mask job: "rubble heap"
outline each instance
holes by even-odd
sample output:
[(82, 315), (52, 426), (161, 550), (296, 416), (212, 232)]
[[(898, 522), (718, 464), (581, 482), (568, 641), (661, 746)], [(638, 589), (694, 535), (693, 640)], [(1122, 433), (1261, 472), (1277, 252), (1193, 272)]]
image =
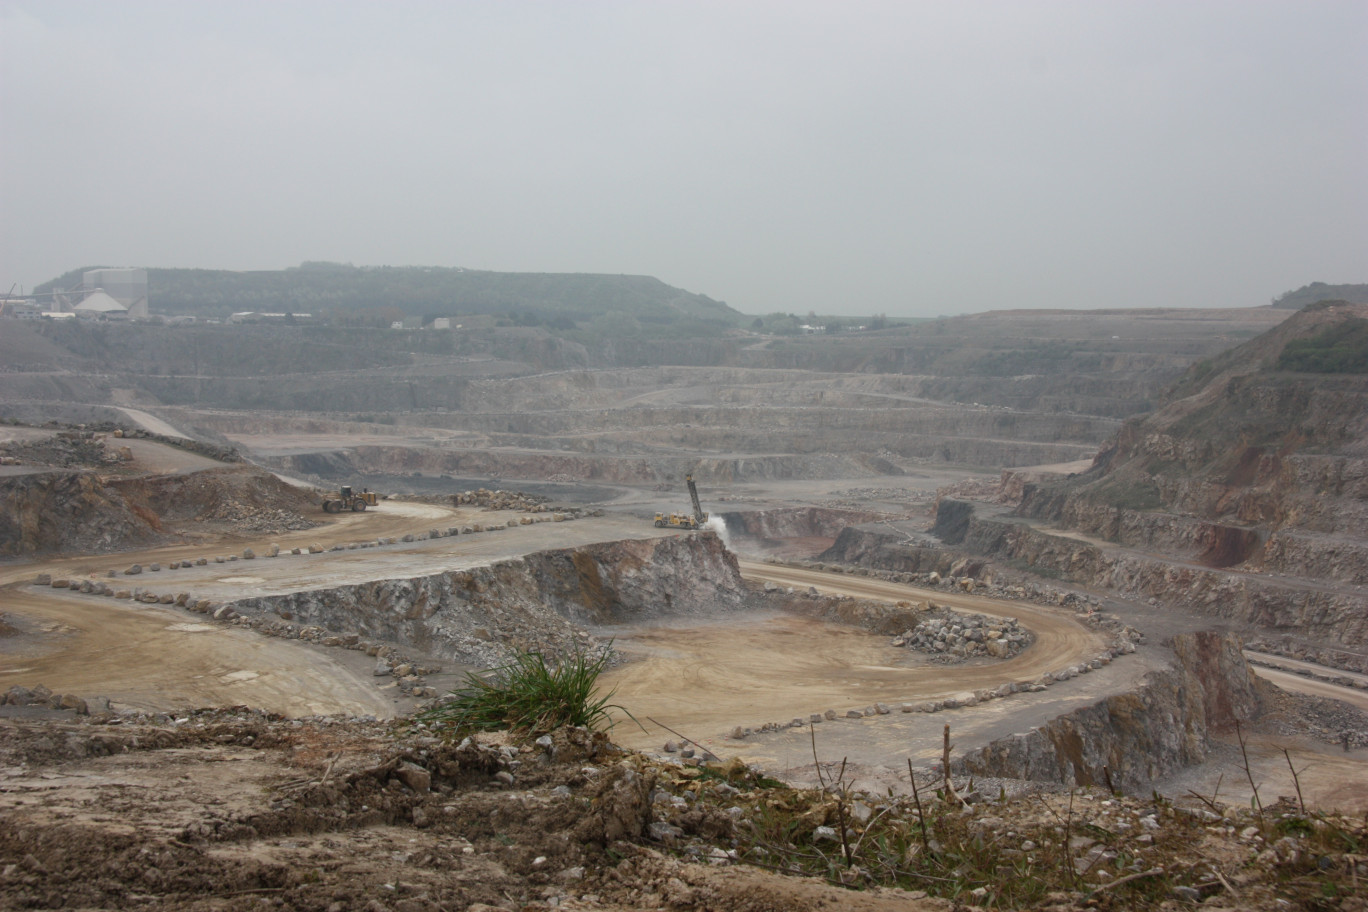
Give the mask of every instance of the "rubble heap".
[(950, 662), (986, 656), (997, 659), (1011, 658), (1019, 654), (1034, 641), (1034, 635), (1014, 618), (987, 617), (983, 615), (965, 615), (949, 611), (943, 611), (936, 616), (923, 621), (914, 628), (892, 639), (892, 645), (925, 652), (940, 660)]

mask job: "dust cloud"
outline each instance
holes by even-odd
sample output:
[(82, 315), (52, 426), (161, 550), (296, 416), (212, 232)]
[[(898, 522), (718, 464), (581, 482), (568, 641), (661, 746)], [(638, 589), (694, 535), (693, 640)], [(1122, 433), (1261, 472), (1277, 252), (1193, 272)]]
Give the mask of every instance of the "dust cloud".
[(705, 530), (709, 530), (715, 532), (723, 542), (724, 547), (730, 550), (731, 546), (729, 532), (723, 517), (714, 515), (709, 518), (701, 527)]

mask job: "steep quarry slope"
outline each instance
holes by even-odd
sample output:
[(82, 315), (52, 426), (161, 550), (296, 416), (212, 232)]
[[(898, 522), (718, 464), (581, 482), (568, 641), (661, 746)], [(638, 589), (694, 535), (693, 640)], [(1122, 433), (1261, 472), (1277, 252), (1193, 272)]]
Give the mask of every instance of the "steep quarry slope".
[(1168, 392), (1164, 405), (1153, 414), (1127, 423), (1087, 474), (1058, 485), (1027, 486), (1020, 515), (1046, 519), (1126, 545), (1166, 548), (1216, 567), (1243, 565), (1292, 575), (1360, 583), (1368, 576), (1368, 413), (1368, 374), (1295, 372), (1279, 369), (1279, 357), (1290, 342), (1343, 332), (1368, 316), (1368, 305), (1320, 304), (1302, 311), (1276, 329), (1213, 360), (1196, 365)]
[(118, 477), (81, 470), (52, 470), (0, 477), (0, 557), (71, 551), (106, 552), (191, 540), (210, 531), (279, 531), (311, 525), (302, 515), (316, 511), (310, 496), (253, 466), (228, 466), (182, 474)]
[(1137, 692), (1110, 696), (1093, 705), (1061, 716), (1044, 726), (993, 743), (968, 755), (958, 765), (966, 772), (1101, 786), (1108, 784), (1128, 793), (1145, 793), (1159, 779), (1183, 767), (1205, 761), (1211, 745), (1210, 735), (1256, 719), (1264, 694), (1272, 693), (1272, 686), (1257, 680), (1242, 655), (1238, 638), (1207, 632), (1175, 636), (1172, 643), (1177, 660), (1169, 667), (1149, 675)]
[[(1354, 367), (1353, 352), (1334, 342), (1367, 338), (1368, 305), (1319, 304), (1298, 313), (1278, 328), (1218, 358), (1196, 365), (1171, 389), (1157, 412), (1128, 422), (1086, 473), (1058, 480), (1003, 485), (1022, 492), (1014, 517), (1001, 507), (942, 499), (934, 532), (947, 544), (1187, 611), (1230, 619), (1270, 637), (1270, 647), (1353, 669), (1368, 669), (1368, 600), (1360, 589), (1368, 574), (1368, 373), (1287, 371), (1279, 360), (1290, 347), (1321, 353), (1308, 364)], [(838, 542), (840, 553), (874, 559), (888, 551), (867, 531), (861, 541)]]
[(713, 615), (741, 610), (745, 593), (736, 559), (711, 532), (692, 536), (603, 543), (578, 548), (538, 552), (487, 566), (413, 578), (393, 578), (353, 585), (236, 600), (230, 604), (240, 615), (270, 615), (301, 623), (351, 631), (422, 650), (428, 654), (483, 666), (499, 665), (512, 659), (519, 649), (561, 654), (587, 642), (582, 628), (650, 621), (687, 615)]

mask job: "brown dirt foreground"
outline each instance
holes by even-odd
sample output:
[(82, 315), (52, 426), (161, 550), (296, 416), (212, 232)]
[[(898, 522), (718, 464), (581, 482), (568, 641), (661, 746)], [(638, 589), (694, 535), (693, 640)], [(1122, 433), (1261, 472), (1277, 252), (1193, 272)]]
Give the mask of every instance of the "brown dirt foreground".
[(953, 908), (1126, 909), (1273, 909), (1366, 910), (1357, 886), (1368, 874), (1363, 821), (1268, 811), (1264, 816), (1079, 792), (996, 799), (987, 794), (965, 808), (937, 799), (933, 782), (921, 788), (925, 828), (908, 800), (790, 790), (735, 763), (715, 768), (661, 764), (614, 746), (602, 735), (569, 728), (522, 746), (501, 735), (448, 740), (420, 725), (335, 719), (291, 720), (240, 707), (165, 715), (134, 714), (78, 720), (0, 719), (0, 908), (198, 910), (285, 908), (322, 912), (452, 910), (691, 910), (721, 912), (948, 910)]

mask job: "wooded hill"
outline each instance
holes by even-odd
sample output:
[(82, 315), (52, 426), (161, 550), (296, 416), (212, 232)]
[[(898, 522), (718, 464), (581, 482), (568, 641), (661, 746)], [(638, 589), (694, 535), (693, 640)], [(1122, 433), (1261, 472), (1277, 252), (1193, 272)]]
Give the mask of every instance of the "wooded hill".
[(1282, 309), (1300, 309), (1312, 304), (1324, 301), (1338, 300), (1353, 303), (1368, 303), (1368, 284), (1348, 284), (1332, 285), (1321, 282), (1313, 282), (1296, 290), (1286, 292), (1273, 300), (1272, 306)]
[[(148, 268), (150, 308), (153, 313), (222, 318), (239, 311), (322, 314), (339, 323), (386, 325), (403, 317), (450, 317), (457, 321), (475, 314), (500, 316), (515, 325), (542, 326), (560, 330), (601, 328), (619, 336), (632, 326), (667, 327), (694, 335), (710, 336), (739, 324), (743, 316), (722, 302), (675, 288), (649, 276), (590, 274), (508, 273), (438, 267), (358, 267), (345, 264), (307, 262), (298, 267), (268, 271)], [(80, 285), (86, 267), (67, 273), (34, 290), (38, 292), (67, 289)]]

